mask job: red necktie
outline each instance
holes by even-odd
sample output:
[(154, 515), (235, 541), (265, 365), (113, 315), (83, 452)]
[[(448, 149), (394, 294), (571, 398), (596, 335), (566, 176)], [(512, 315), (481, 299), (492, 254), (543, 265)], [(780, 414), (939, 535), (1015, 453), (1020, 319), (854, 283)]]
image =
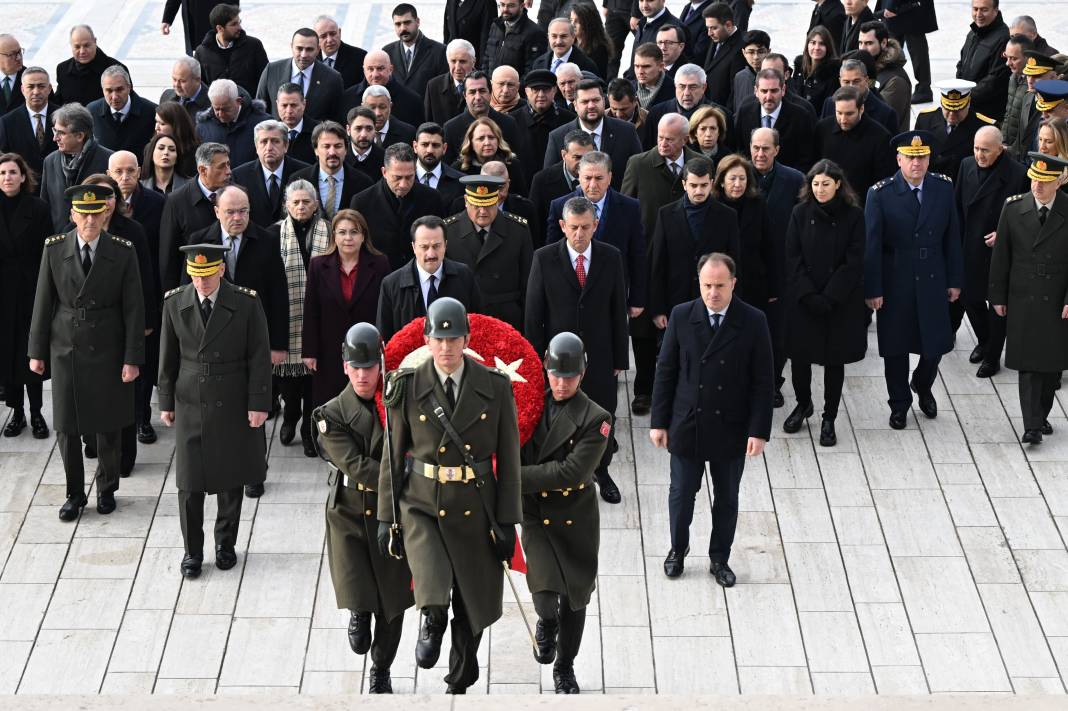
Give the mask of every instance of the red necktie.
[(587, 276), (585, 266), (585, 255), (579, 254), (576, 260), (576, 275), (580, 288), (584, 288)]

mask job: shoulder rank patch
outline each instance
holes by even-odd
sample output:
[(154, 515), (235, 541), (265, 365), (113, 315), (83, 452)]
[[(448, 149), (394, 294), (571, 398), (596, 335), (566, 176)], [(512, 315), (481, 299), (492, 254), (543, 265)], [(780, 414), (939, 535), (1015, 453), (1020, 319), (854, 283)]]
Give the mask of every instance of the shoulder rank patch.
[(111, 235), (112, 240), (118, 244), (124, 246), (128, 248), (132, 248), (133, 244), (132, 242), (123, 238), (113, 235)]
[(527, 225), (529, 223), (526, 219), (511, 212), (502, 213), (507, 217), (511, 219), (516, 222), (523, 225)]
[(929, 175), (940, 179), (952, 184), (953, 182), (952, 178), (944, 174), (935, 172), (930, 172)]
[(996, 123), (995, 119), (994, 119), (976, 111), (976, 115), (979, 120), (987, 124), (994, 124)]
[(495, 367), (488, 367), (487, 369), (492, 373), (504, 378), (510, 382), (511, 382), (511, 378), (509, 374), (499, 368)]
[(608, 438), (611, 432), (611, 425), (606, 421), (601, 424), (599, 431), (604, 438)]
[(64, 241), (66, 237), (66, 234), (58, 234), (49, 237), (44, 241), (45, 246), (48, 246)]
[(169, 298), (181, 292), (183, 287), (176, 287), (166, 292), (164, 296), (165, 299)]
[(878, 191), (884, 187), (892, 182), (892, 178), (886, 178), (873, 185), (871, 189)]
[(387, 374), (383, 396), (383, 406), (391, 408), (402, 406), (404, 393), (406, 388), (402, 380), (414, 373), (414, 369), (410, 368), (399, 368)]
[(941, 110), (941, 105), (937, 103), (930, 107), (920, 110), (919, 113), (922, 114), (928, 113)]
[(454, 223), (459, 219), (461, 215), (466, 214), (467, 213), (459, 213), (445, 218), (443, 221), (445, 225), (450, 225)]
[(1006, 199), (1006, 204), (1008, 204), (1019, 200), (1032, 193), (1026, 192), (1015, 195), (1011, 196)]
[(240, 286), (234, 286), (235, 290), (241, 293), (251, 297), (256, 297), (258, 293), (254, 290), (246, 287)]

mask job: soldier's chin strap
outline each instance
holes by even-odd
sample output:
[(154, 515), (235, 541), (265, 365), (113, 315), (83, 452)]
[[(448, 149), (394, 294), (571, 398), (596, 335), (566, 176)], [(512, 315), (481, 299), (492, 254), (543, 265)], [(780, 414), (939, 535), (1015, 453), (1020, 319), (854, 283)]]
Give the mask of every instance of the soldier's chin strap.
[(393, 467), (394, 457), (390, 423), (389, 407), (393, 394), (389, 388), (397, 385), (386, 378), (386, 369), (384, 350), (380, 355), (380, 373), (383, 385), (383, 395), (384, 415), (383, 422), (386, 444), (387, 470), (389, 474), (389, 484), (391, 497), (393, 520), (389, 528), (388, 554), (398, 560), (404, 559), (402, 544), (402, 529), (400, 521), (400, 508), (398, 498), (398, 493), (394, 485)]

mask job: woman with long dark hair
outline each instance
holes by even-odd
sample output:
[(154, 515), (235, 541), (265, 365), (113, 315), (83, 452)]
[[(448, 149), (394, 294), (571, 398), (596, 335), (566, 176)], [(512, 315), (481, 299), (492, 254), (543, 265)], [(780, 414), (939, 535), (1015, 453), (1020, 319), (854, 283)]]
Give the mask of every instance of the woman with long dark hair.
[(576, 36), (576, 42), (581, 50), (591, 59), (598, 69), (598, 75), (607, 80), (609, 57), (611, 53), (611, 41), (606, 33), (600, 12), (594, 4), (585, 0), (580, 0), (572, 5), (570, 9), (570, 21), (575, 28)]
[(817, 116), (821, 115), (826, 98), (834, 93), (839, 86), (838, 74), (840, 63), (832, 33), (825, 27), (819, 24), (807, 33), (803, 54), (795, 58), (795, 68), (789, 84), (788, 90), (808, 100), (815, 110)]
[(844, 365), (863, 360), (867, 347), (867, 316), (862, 285), (865, 238), (864, 214), (840, 167), (830, 160), (822, 159), (808, 172), (800, 200), (793, 210), (786, 238), (786, 345), (791, 364), (792, 382), (797, 404), (784, 421), (783, 430), (789, 433), (797, 432), (814, 410), (811, 389), (811, 365), (815, 363), (824, 366), (824, 404), (819, 442), (823, 447), (836, 445), (835, 419), (839, 408), (844, 380)]
[(178, 145), (173, 136), (162, 134), (156, 134), (146, 146), (143, 156), (140, 181), (143, 188), (165, 195), (169, 194), (190, 180), (192, 176), (184, 175), (177, 168), (182, 158)]
[(187, 177), (196, 176), (195, 152), (197, 147), (200, 143), (192, 119), (184, 108), (178, 102), (164, 102), (157, 107), (156, 114), (155, 133), (172, 136), (178, 145), (179, 161), (176, 167), (181, 174)]

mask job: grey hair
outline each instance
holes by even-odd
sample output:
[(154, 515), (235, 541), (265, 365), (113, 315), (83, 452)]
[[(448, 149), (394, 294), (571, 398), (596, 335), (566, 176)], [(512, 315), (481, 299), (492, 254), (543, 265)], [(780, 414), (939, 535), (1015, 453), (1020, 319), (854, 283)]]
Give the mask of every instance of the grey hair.
[(676, 70), (675, 80), (676, 86), (679, 82), (679, 78), (684, 76), (696, 78), (700, 84), (707, 84), (707, 74), (703, 68), (693, 63), (689, 63), (683, 65)]
[(840, 72), (851, 71), (858, 71), (863, 77), (868, 77), (867, 69), (865, 65), (862, 61), (854, 59), (848, 59), (843, 61), (840, 67)]
[(1015, 17), (1009, 25), (1010, 28), (1017, 28), (1025, 33), (1037, 33), (1037, 25), (1033, 17), (1026, 15), (1022, 15)]
[(87, 141), (93, 137), (93, 116), (81, 103), (73, 102), (62, 106), (54, 112), (53, 119), (54, 125), (65, 125), (69, 132), (82, 133)]
[(685, 117), (678, 113), (671, 112), (664, 115), (660, 120), (657, 127), (658, 129), (671, 127), (686, 133), (689, 131), (689, 122)]
[(101, 75), (101, 86), (103, 86), (103, 82), (105, 78), (119, 76), (124, 80), (128, 87), (132, 87), (132, 80), (127, 70), (120, 65), (116, 64), (104, 69)]
[(453, 53), (455, 51), (461, 50), (466, 52), (472, 60), (476, 60), (477, 54), (475, 48), (472, 43), (464, 39), (458, 38), (450, 41), (446, 47), (446, 55)]
[(560, 65), (557, 69), (557, 77), (559, 77), (566, 72), (568, 73), (572, 73), (581, 79), (582, 75), (582, 70), (578, 65), (572, 62), (567, 62)]
[(224, 155), (229, 156), (230, 152), (229, 147), (224, 144), (216, 142), (206, 142), (197, 147), (195, 154), (196, 165), (199, 167), (207, 167), (211, 165), (216, 155)]
[(562, 212), (562, 216), (565, 220), (570, 216), (579, 216), (587, 214), (593, 214), (596, 218), (596, 212), (594, 203), (585, 197), (572, 197), (565, 202)]
[(398, 142), (387, 147), (384, 152), (383, 163), (383, 167), (387, 167), (396, 162), (411, 163), (415, 163), (417, 158), (413, 148), (410, 144)]
[(993, 125), (985, 125), (978, 129), (975, 137), (978, 138), (980, 134), (988, 135), (999, 144), (1004, 143), (1004, 136), (1000, 129)]
[(202, 76), (201, 66), (198, 60), (189, 56), (183, 56), (175, 60), (174, 64), (185, 67), (193, 77), (199, 80)]
[(558, 23), (563, 23), (568, 26), (569, 32), (572, 36), (576, 36), (576, 30), (573, 24), (568, 17), (558, 17), (553, 19), (547, 24), (550, 29), (552, 25)]
[(321, 14), (315, 18), (312, 24), (313, 27), (321, 22), (327, 21), (331, 22), (337, 26), (340, 27), (340, 26), (336, 19), (329, 15)]
[(23, 72), (23, 76), (30, 74), (44, 74), (50, 81), (50, 77), (49, 73), (45, 68), (38, 66), (28, 66)]
[(254, 128), (254, 140), (258, 140), (259, 135), (264, 132), (271, 131), (276, 131), (280, 133), (283, 143), (288, 145), (289, 141), (289, 130), (287, 126), (280, 121), (273, 119), (270, 119), (259, 122)]
[(77, 24), (72, 27), (69, 34), (69, 37), (72, 37), (75, 32), (79, 29), (87, 31), (90, 36), (94, 41), (97, 39), (94, 32), (90, 26), (86, 24)]
[(208, 91), (209, 100), (217, 98), (227, 98), (231, 100), (238, 100), (239, 96), (238, 88), (235, 82), (230, 79), (217, 79), (210, 84)]
[(318, 194), (314, 187), (308, 180), (302, 179), (298, 179), (293, 181), (285, 188), (284, 197), (285, 202), (288, 202), (293, 193), (303, 191), (308, 193), (311, 197), (314, 204), (318, 207), (319, 198)]
[(579, 161), (576, 171), (581, 171), (583, 166), (591, 166), (600, 167), (610, 173), (612, 172), (612, 162), (611, 157), (607, 153), (600, 151), (592, 151), (583, 155)]
[(248, 197), (248, 193), (247, 189), (240, 185), (232, 183), (228, 183), (215, 191), (216, 203), (228, 192), (238, 191)]
[(392, 98), (390, 92), (385, 86), (377, 85), (369, 85), (364, 91), (361, 98), (361, 101), (365, 101), (370, 97), (384, 97), (392, 103)]
[(480, 171), (480, 175), (486, 175), (504, 178), (508, 179), (507, 165), (501, 161), (489, 161), (483, 165)]

